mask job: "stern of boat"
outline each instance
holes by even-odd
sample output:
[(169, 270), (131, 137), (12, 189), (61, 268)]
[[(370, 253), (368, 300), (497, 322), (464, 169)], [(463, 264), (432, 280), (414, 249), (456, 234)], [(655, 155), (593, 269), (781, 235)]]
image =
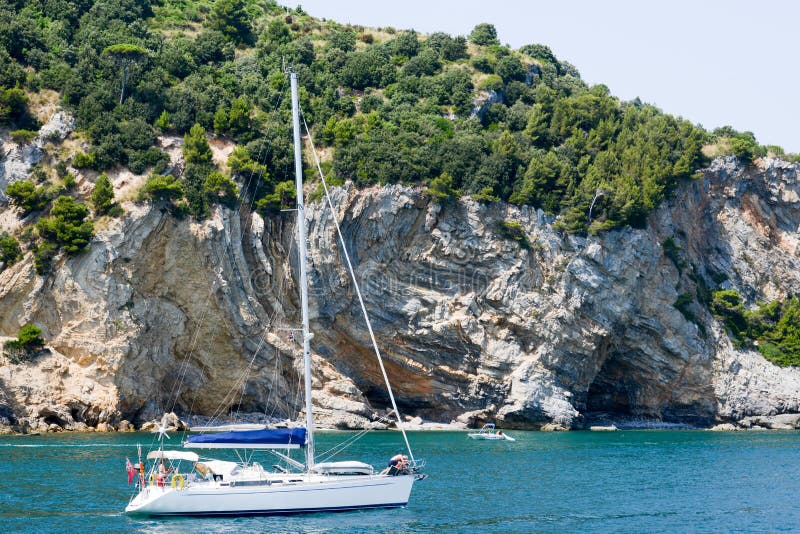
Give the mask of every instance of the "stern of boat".
[(154, 512), (154, 504), (175, 490), (170, 487), (147, 486), (137, 494), (129, 503), (125, 509), (125, 514), (135, 515), (139, 514), (146, 515)]

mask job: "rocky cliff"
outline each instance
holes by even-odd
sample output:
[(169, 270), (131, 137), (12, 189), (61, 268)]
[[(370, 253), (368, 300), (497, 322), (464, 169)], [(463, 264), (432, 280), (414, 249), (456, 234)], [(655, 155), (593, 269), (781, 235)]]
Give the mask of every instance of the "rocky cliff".
[[(348, 186), (333, 191), (340, 221), (402, 412), (437, 421), (459, 420), (471, 424), (493, 419), (510, 428), (579, 428), (594, 420), (656, 421), (708, 425), (718, 422), (770, 422), (769, 416), (800, 413), (800, 369), (775, 367), (755, 352), (737, 350), (702, 303), (689, 303), (690, 315), (673, 306), (680, 294), (696, 295), (698, 286), (736, 288), (750, 304), (800, 293), (799, 243), (800, 205), (800, 166), (769, 159), (744, 169), (733, 159), (716, 160), (702, 178), (685, 184), (650, 217), (647, 229), (628, 229), (585, 238), (563, 234), (542, 211), (463, 199), (452, 205), (433, 205), (420, 190), (397, 185), (363, 190)], [(51, 425), (70, 428), (119, 426), (123, 420), (144, 421), (167, 411), (210, 416), (244, 413), (297, 418), (302, 407), (297, 344), (290, 332), (298, 324), (292, 213), (264, 219), (246, 210), (217, 209), (207, 221), (177, 220), (158, 206), (126, 203), (124, 217), (108, 221), (84, 254), (60, 261), (49, 277), (36, 276), (30, 256), (0, 273), (0, 333), (12, 337), (25, 322), (42, 327), (49, 349), (26, 366), (4, 363), (0, 369), (0, 423), (43, 429)], [(388, 401), (352, 285), (345, 272), (329, 210), (320, 201), (309, 206), (315, 399), (321, 425), (364, 427)], [(504, 222), (520, 223), (525, 237), (515, 240), (502, 237)], [(676, 244), (666, 254), (664, 242)]]

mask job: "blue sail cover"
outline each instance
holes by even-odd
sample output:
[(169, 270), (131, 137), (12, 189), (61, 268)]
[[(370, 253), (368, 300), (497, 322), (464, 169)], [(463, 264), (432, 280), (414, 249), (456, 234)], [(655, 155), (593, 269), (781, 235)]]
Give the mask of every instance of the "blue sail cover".
[(287, 429), (270, 429), (235, 431), (189, 436), (184, 443), (184, 447), (205, 448), (300, 448), (306, 444), (306, 428), (299, 427)]

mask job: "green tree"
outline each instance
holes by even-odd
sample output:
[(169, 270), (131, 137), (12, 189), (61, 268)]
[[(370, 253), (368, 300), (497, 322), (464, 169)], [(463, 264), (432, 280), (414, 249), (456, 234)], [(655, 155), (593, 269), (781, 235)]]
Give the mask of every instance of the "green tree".
[(296, 199), (296, 194), (295, 183), (291, 181), (283, 181), (276, 185), (273, 192), (266, 195), (256, 203), (256, 209), (265, 215), (276, 214), (285, 207), (289, 207)]
[(0, 87), (0, 124), (8, 123), (23, 115), (26, 111), (27, 97), (24, 91), (18, 87), (10, 88), (4, 88)]
[(505, 83), (516, 80), (518, 81), (525, 80), (526, 72), (519, 58), (513, 55), (509, 55), (499, 59), (495, 67), (495, 73), (501, 77)]
[(493, 187), (487, 186), (483, 188), (478, 193), (471, 195), (472, 199), (479, 202), (483, 204), (487, 204), (500, 201), (500, 199), (494, 193)]
[(546, 212), (557, 214), (560, 210), (563, 202), (572, 184), (573, 177), (569, 163), (563, 160), (553, 151), (549, 151), (543, 154), (539, 150), (529, 162), (528, 167), (524, 175), (520, 189), (510, 197), (511, 202), (519, 204), (530, 204), (541, 208)]
[(262, 35), (261, 39), (264, 47), (267, 52), (272, 52), (277, 50), (282, 45), (288, 44), (291, 40), (291, 33), (287, 25), (280, 18), (273, 18), (268, 24), (266, 29)]
[(224, 107), (219, 107), (215, 113), (214, 118), (214, 131), (218, 133), (218, 134), (222, 134), (228, 131), (230, 127), (230, 122), (229, 118), (228, 113)]
[(247, 101), (242, 97), (236, 97), (231, 103), (228, 125), (229, 123), (229, 129), (235, 134), (241, 134), (249, 131), (251, 127), (250, 113), (251, 109)]
[(122, 43), (109, 46), (103, 50), (103, 54), (109, 56), (121, 67), (122, 71), (121, 89), (119, 102), (120, 106), (124, 100), (128, 74), (128, 70), (131, 65), (139, 61), (148, 55), (147, 50), (140, 46), (128, 43)]
[(338, 29), (331, 32), (328, 37), (328, 46), (332, 48), (337, 48), (345, 52), (349, 52), (355, 50), (356, 40), (356, 34), (354, 31), (347, 29)]
[(343, 84), (356, 89), (364, 89), (368, 87), (383, 87), (395, 80), (395, 69), (392, 65), (387, 54), (383, 50), (376, 47), (372, 47), (360, 52), (353, 52), (349, 54), (344, 66), (339, 74)]
[[(782, 302), (779, 307), (780, 311), (780, 316), (773, 326), (759, 336), (759, 351), (766, 357), (778, 365), (785, 366), (800, 366), (800, 299), (793, 297)], [(768, 304), (762, 308), (768, 308)]]
[(174, 175), (170, 174), (165, 175), (151, 174), (147, 181), (140, 191), (139, 196), (140, 200), (166, 201), (171, 203), (183, 197), (183, 188), (180, 182)]
[(155, 123), (156, 127), (163, 132), (169, 130), (170, 126), (170, 114), (165, 110), (163, 110), (158, 118)]
[(559, 65), (559, 61), (548, 46), (540, 44), (529, 44), (521, 47), (519, 51), (533, 58), (542, 60), (555, 65)]
[(47, 241), (60, 246), (69, 254), (74, 254), (81, 251), (89, 244), (94, 233), (94, 228), (92, 222), (88, 220), (89, 210), (84, 204), (77, 202), (69, 196), (59, 196), (54, 202), (50, 212), (50, 217), (40, 219), (36, 224), (36, 228), (41, 236)]
[(53, 258), (58, 254), (58, 245), (51, 243), (45, 242), (43, 243), (36, 243), (32, 245), (32, 249), (34, 260), (34, 266), (37, 274), (42, 275), (46, 274), (50, 270)]
[(25, 214), (42, 209), (47, 204), (47, 196), (44, 187), (38, 187), (28, 180), (19, 180), (8, 185), (6, 189), (6, 194), (12, 203), (22, 209)]
[(104, 173), (99, 176), (94, 185), (94, 189), (91, 196), (91, 203), (95, 213), (99, 215), (103, 215), (109, 212), (114, 203), (114, 192), (113, 187), (107, 175)]
[(19, 331), (17, 337), (18, 342), (26, 349), (30, 350), (40, 348), (45, 344), (41, 336), (41, 329), (31, 324), (25, 324)]
[(469, 37), (470, 41), (477, 45), (483, 46), (492, 45), (498, 45), (499, 41), (497, 38), (497, 33), (494, 25), (487, 23), (480, 23), (474, 27)]
[(234, 181), (229, 177), (225, 176), (219, 172), (213, 171), (208, 176), (205, 181), (203, 188), (210, 200), (222, 203), (230, 206), (234, 204), (239, 194), (238, 187)]
[(251, 42), (252, 38), (252, 32), (250, 24), (250, 16), (247, 12), (247, 4), (246, 0), (216, 0), (212, 9), (210, 16), (210, 24), (211, 28), (220, 32), (233, 41), (239, 43)]
[(18, 364), (30, 359), (33, 356), (44, 346), (44, 341), (41, 337), (41, 329), (31, 324), (25, 324), (19, 331), (16, 340), (12, 340), (5, 343), (4, 348), (12, 363)]
[(268, 181), (269, 177), (267, 166), (260, 164), (253, 160), (246, 147), (240, 146), (236, 146), (228, 157), (227, 163), (233, 173), (249, 176), (254, 175), (261, 176), (263, 180)]
[(212, 152), (208, 143), (205, 130), (201, 125), (195, 124), (184, 137), (183, 153), (187, 163), (209, 164), (212, 162)]
[(429, 188), (425, 191), (431, 196), (431, 200), (436, 203), (444, 204), (453, 202), (457, 198), (459, 193), (454, 187), (454, 181), (452, 176), (447, 173), (442, 173), (441, 175), (430, 181)]
[(0, 234), (0, 262), (4, 263), (6, 267), (13, 264), (17, 261), (22, 258), (22, 252), (18, 241), (12, 236), (4, 232)]
[(404, 32), (388, 43), (393, 53), (408, 58), (412, 58), (419, 52), (420, 45), (417, 32), (413, 30)]
[(740, 294), (734, 290), (721, 290), (712, 292), (712, 299), (710, 305), (710, 309), (713, 315), (723, 320), (727, 330), (740, 346), (747, 331), (747, 321), (745, 317), (745, 312)]
[(209, 211), (208, 195), (204, 188), (207, 178), (214, 172), (214, 167), (209, 164), (187, 163), (182, 176), (183, 187), (189, 213), (197, 219), (203, 219), (208, 215)]

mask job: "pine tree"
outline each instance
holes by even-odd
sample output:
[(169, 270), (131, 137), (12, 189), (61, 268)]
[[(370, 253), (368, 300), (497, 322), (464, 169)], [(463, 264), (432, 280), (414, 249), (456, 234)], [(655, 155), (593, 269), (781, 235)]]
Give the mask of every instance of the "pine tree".
[(103, 172), (97, 180), (91, 197), (91, 203), (96, 215), (105, 215), (113, 205), (114, 201), (114, 194), (113, 187), (107, 175)]

